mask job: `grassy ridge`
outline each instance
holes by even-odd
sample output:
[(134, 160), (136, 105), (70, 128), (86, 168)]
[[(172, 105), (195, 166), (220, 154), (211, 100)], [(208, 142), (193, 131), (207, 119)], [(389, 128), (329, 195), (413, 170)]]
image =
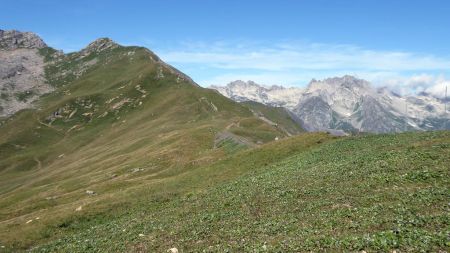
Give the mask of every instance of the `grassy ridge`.
[[(143, 48), (121, 46), (90, 54), (74, 53), (60, 58), (51, 56), (45, 57), (50, 61), (46, 72), (47, 78), (57, 90), (41, 98), (35, 110), (25, 110), (4, 121), (0, 128), (0, 242), (11, 244), (18, 248), (28, 247), (43, 239), (54, 236), (50, 233), (42, 232), (68, 217), (77, 215), (75, 209), (89, 205), (92, 213), (98, 213), (127, 203), (129, 196), (124, 191), (142, 188), (165, 180), (200, 166), (205, 166), (228, 155), (231, 151), (213, 145), (217, 134), (226, 131), (228, 125), (255, 118), (248, 109), (210, 90), (196, 86), (156, 59), (152, 53)], [(285, 134), (260, 120), (256, 120), (253, 126), (259, 129), (246, 137), (251, 142), (265, 142)], [(47, 222), (26, 222), (37, 218)], [(95, 191), (94, 196), (86, 191)], [(43, 52), (51, 55), (53, 51)], [(245, 130), (246, 126), (238, 127)]]

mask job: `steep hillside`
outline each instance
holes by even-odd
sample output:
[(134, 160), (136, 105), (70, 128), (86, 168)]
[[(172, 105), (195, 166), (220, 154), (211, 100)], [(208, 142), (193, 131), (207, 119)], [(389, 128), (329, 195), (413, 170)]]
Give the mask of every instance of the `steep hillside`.
[[(123, 192), (141, 190), (200, 166), (204, 166), (238, 151), (286, 136), (284, 132), (258, 118), (247, 108), (211, 90), (200, 87), (185, 75), (162, 61), (148, 49), (137, 47), (123, 47), (108, 39), (98, 39), (81, 51), (65, 55), (51, 48), (43, 47), (38, 51), (44, 60), (44, 80), (54, 90), (37, 99), (31, 108), (20, 111), (2, 121), (0, 128), (0, 235), (0, 244), (13, 241), (21, 246), (32, 245), (36, 235), (42, 236), (42, 229), (53, 226), (58, 220), (84, 212), (87, 205), (90, 213), (100, 213), (127, 202), (130, 197)], [(21, 233), (28, 234), (27, 239), (16, 240)], [(35, 225), (37, 216), (43, 223)]]

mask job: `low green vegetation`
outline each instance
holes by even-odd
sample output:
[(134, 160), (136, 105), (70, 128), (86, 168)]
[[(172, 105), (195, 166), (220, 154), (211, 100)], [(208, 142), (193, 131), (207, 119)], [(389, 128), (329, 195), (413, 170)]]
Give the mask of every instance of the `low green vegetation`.
[[(241, 151), (208, 166), (199, 167), (173, 177), (134, 188), (102, 200), (100, 196), (92, 196), (100, 203), (89, 203), (70, 217), (34, 220), (29, 224), (20, 225), (36, 228), (33, 241), (51, 242), (33, 249), (37, 252), (68, 251), (73, 252), (103, 251), (161, 252), (175, 246), (184, 252), (251, 251), (263, 252), (292, 251), (389, 251), (396, 250), (411, 252), (449, 250), (449, 221), (448, 206), (449, 192), (450, 132), (431, 132), (390, 135), (372, 135), (360, 137), (331, 138), (325, 135), (307, 134), (264, 145), (258, 148)], [(125, 195), (126, 201), (114, 202)]]
[(350, 251), (387, 252), (395, 250), (402, 252), (445, 251), (449, 249), (450, 217), (448, 213), (449, 186), (450, 136), (449, 132), (432, 132), (358, 137), (332, 140), (327, 136), (308, 135), (266, 145), (261, 148), (241, 152), (206, 168), (194, 170), (171, 182), (183, 189), (189, 184), (190, 191), (173, 191), (168, 187), (162, 187), (156, 194), (153, 189), (142, 195), (139, 204), (113, 217), (106, 215), (93, 216), (85, 215), (67, 220), (52, 228), (65, 236), (48, 244), (35, 248), (35, 252), (68, 251), (72, 252), (107, 251), (163, 252), (172, 247), (176, 247), (183, 252), (253, 252)]

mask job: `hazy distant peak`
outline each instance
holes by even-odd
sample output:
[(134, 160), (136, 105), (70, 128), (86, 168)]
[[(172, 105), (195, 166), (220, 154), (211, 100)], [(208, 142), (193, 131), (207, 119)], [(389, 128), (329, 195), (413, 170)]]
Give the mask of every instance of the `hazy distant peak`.
[(236, 101), (242, 102), (243, 101), (253, 101), (271, 105), (274, 106), (280, 106), (292, 109), (298, 102), (298, 98), (304, 90), (303, 88), (286, 88), (282, 86), (278, 85), (273, 85), (269, 86), (257, 84), (256, 82), (250, 80), (246, 82), (241, 80), (237, 80), (229, 83), (225, 86), (220, 86), (212, 85), (211, 88), (218, 90), (222, 94)]
[(312, 79), (308, 86), (309, 88), (318, 87), (326, 85), (330, 86), (334, 86), (335, 88), (339, 87), (350, 88), (348, 89), (359, 88), (370, 89), (370, 83), (365, 80), (357, 78), (353, 76), (349, 75), (345, 75), (341, 77), (336, 77), (328, 78), (321, 80)]
[[(233, 81), (227, 84), (226, 87), (234, 88), (239, 87), (241, 88), (246, 87), (251, 87), (259, 89), (270, 90), (281, 90), (285, 89), (285, 87), (280, 85), (265, 85), (259, 84), (251, 80), (245, 81), (239, 80), (235, 80), (237, 81)], [(211, 87), (217, 88), (218, 87), (222, 87), (217, 85), (212, 85)]]

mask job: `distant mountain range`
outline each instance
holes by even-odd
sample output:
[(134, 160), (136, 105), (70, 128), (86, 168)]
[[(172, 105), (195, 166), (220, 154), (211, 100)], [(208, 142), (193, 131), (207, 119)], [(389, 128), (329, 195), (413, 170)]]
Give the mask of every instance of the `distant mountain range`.
[(336, 77), (323, 80), (312, 80), (306, 88), (285, 88), (281, 86), (264, 86), (251, 81), (245, 82), (240, 80), (232, 82), (225, 86), (210, 86), (222, 94), (238, 102), (253, 101), (276, 107), (285, 107), (300, 119), (303, 128), (309, 131), (341, 130), (347, 132), (366, 132), (379, 133), (398, 132), (414, 130), (429, 130), (450, 129), (449, 115), (445, 111), (445, 100), (423, 93), (416, 95), (401, 96), (391, 91), (387, 88), (375, 88), (367, 81), (347, 75), (342, 77)]

